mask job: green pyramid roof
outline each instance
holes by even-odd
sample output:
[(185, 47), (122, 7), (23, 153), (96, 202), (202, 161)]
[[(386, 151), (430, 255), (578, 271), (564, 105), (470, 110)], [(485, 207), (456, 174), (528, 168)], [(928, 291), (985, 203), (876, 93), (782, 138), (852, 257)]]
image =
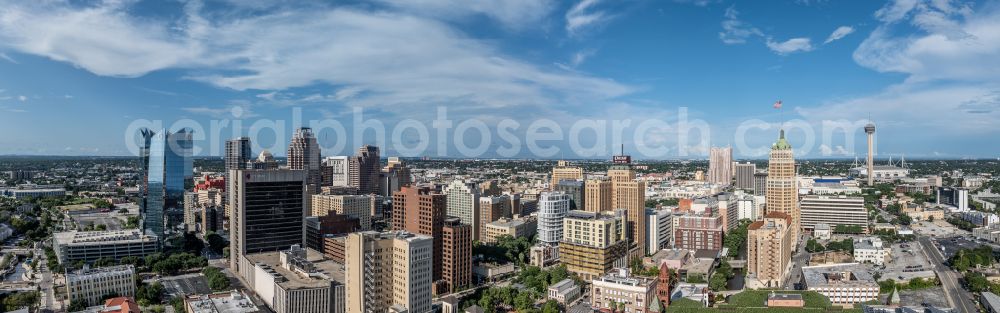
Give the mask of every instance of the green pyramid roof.
[(784, 130), (782, 129), (780, 133), (779, 139), (772, 145), (772, 150), (787, 150), (792, 149), (791, 145), (786, 141), (784, 134)]

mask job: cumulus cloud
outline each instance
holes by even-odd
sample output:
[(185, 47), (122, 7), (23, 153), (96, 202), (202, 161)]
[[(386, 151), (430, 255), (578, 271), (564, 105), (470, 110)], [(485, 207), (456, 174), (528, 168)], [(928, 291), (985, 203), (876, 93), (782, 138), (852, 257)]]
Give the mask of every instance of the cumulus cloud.
[(843, 38), (855, 31), (853, 27), (849, 26), (840, 26), (831, 33), (828, 38), (824, 41), (824, 45), (829, 43)]
[[(614, 81), (584, 74), (542, 67), (503, 54), (487, 42), (472, 38), (448, 24), (420, 15), (398, 10), (370, 10), (355, 6), (298, 8), (273, 8), (254, 14), (207, 17), (198, 1), (188, 2), (177, 19), (163, 20), (134, 16), (129, 3), (108, 2), (90, 6), (79, 6), (62, 1), (39, 2), (0, 1), (0, 47), (65, 62), (102, 76), (133, 77), (164, 69), (188, 70), (185, 78), (236, 90), (260, 90), (265, 92), (323, 84), (347, 91), (332, 98), (348, 101), (350, 105), (391, 107), (405, 105), (460, 103), (473, 106), (495, 107), (604, 100), (631, 93), (632, 88)], [(591, 10), (596, 1), (588, 0), (575, 6), (567, 16), (575, 31), (605, 17)], [(489, 13), (500, 21), (513, 21), (518, 14)]]
[(809, 38), (794, 38), (781, 42), (774, 41), (769, 38), (766, 42), (767, 47), (777, 54), (784, 55), (796, 52), (805, 52), (813, 50), (813, 47)]
[(971, 81), (1000, 81), (1000, 49), (1000, 13), (996, 6), (984, 6), (981, 10), (973, 12), (967, 7), (955, 5), (953, 1), (932, 1), (898, 0), (879, 10), (875, 16), (883, 22), (868, 36), (854, 52), (853, 57), (858, 64), (880, 72), (895, 72), (909, 74), (911, 80), (931, 81), (941, 79)]
[(945, 0), (897, 0), (889, 3), (874, 13), (880, 23), (852, 54), (855, 62), (876, 71), (907, 74), (905, 80), (876, 94), (829, 102), (815, 107), (798, 109), (800, 113), (811, 119), (856, 119), (860, 116), (870, 116), (879, 123), (893, 125), (917, 132), (923, 129), (937, 129), (947, 123), (950, 136), (959, 135), (992, 134), (1000, 130), (1000, 58), (995, 57), (1000, 54), (1000, 9), (996, 6), (984, 6), (974, 11), (960, 2)]

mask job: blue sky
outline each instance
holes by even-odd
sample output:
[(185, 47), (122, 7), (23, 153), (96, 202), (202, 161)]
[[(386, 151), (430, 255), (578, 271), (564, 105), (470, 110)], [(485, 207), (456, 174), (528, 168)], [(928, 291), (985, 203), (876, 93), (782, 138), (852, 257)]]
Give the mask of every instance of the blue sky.
[[(309, 2), (261, 1), (0, 1), (0, 154), (91, 155), (129, 155), (127, 142), (137, 121), (152, 120), (171, 128), (196, 123), (208, 135), (212, 120), (241, 121), (242, 128), (222, 130), (221, 140), (236, 134), (257, 134), (254, 142), (282, 156), (296, 113), (305, 121), (329, 119), (345, 126), (346, 134), (329, 129), (319, 132), (325, 155), (348, 154), (361, 144), (378, 142), (370, 131), (355, 140), (353, 114), (357, 109), (388, 126), (383, 155), (460, 156), (453, 133), (403, 131), (393, 140), (392, 129), (408, 118), (430, 128), (439, 108), (445, 108), (453, 126), (472, 118), (483, 122), (491, 133), (484, 157), (496, 156), (496, 148), (520, 146), (518, 157), (606, 157), (620, 143), (639, 158), (698, 158), (711, 146), (734, 145), (738, 157), (760, 157), (778, 131), (761, 123), (789, 122), (789, 139), (803, 157), (850, 157), (863, 154), (864, 136), (858, 130), (844, 136), (841, 126), (856, 129), (870, 118), (878, 125), (878, 149), (880, 157), (998, 157), (1000, 147), (1000, 3), (937, 0), (851, 1), (709, 1), (513, 0), (509, 1), (395, 0)], [(560, 148), (557, 154), (540, 155), (527, 148), (528, 124), (547, 119), (563, 128), (562, 140), (548, 140), (539, 145)], [(582, 120), (629, 121), (623, 135), (583, 130), (580, 145), (593, 148), (583, 152), (568, 143), (571, 126)], [(516, 143), (505, 141), (495, 128), (503, 119), (516, 122)], [(707, 135), (682, 132), (681, 120), (704, 122), (710, 130)], [(261, 132), (250, 125), (260, 121), (286, 120), (281, 130)], [(217, 139), (198, 141), (202, 156), (222, 148)], [(462, 137), (466, 147), (485, 143), (474, 129)], [(635, 136), (639, 124), (648, 120), (663, 121)], [(403, 148), (423, 145), (429, 147), (417, 153)], [(779, 99), (785, 104), (780, 112), (771, 107)], [(640, 148), (668, 148), (652, 154)]]

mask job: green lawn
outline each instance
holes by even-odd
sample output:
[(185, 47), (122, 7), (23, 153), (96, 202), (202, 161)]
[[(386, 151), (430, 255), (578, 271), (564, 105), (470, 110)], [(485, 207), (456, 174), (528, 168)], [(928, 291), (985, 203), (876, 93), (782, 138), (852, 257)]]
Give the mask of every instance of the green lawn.
[[(729, 302), (724, 306), (735, 307), (764, 307), (767, 297), (771, 292), (767, 290), (748, 290), (734, 295), (729, 298)], [(832, 306), (828, 298), (816, 292), (810, 291), (780, 291), (776, 293), (789, 294), (802, 294), (805, 301), (805, 307), (810, 308), (827, 308)]]

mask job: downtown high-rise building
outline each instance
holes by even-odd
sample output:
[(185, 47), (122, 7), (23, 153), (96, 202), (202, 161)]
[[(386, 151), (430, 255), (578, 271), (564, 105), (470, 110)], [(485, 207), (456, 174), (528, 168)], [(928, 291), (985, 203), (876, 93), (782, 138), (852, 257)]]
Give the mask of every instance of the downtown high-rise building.
[(433, 240), (434, 260), (433, 281), (441, 280), (442, 267), (453, 265), (442, 263), (443, 236), (442, 231), (446, 214), (446, 196), (434, 190), (428, 186), (406, 186), (392, 196), (392, 230), (402, 230), (417, 234), (431, 236)]
[(435, 294), (442, 294), (453, 292), (470, 284), (472, 280), (472, 239), (473, 230), (471, 225), (465, 224), (455, 217), (446, 217), (442, 231), (442, 262), (451, 266), (442, 267), (442, 280), (435, 284)]
[[(287, 158), (288, 168), (294, 170), (304, 170), (307, 174), (306, 183), (307, 181), (307, 194), (314, 194), (319, 193), (322, 179), (321, 166), (321, 152), (316, 138), (311, 128), (303, 127), (296, 130), (288, 147)], [(307, 199), (307, 202), (312, 199)]]
[(538, 224), (537, 237), (540, 242), (552, 245), (556, 245), (562, 240), (563, 232), (563, 220), (569, 210), (570, 204), (570, 197), (564, 193), (560, 192), (544, 192), (539, 195), (538, 204)]
[(323, 185), (329, 186), (340, 187), (348, 186), (350, 181), (349, 176), (349, 156), (332, 156), (324, 158), (323, 163), (321, 166), (322, 170), (322, 177)]
[(778, 140), (773, 144), (769, 155), (768, 174), (766, 184), (766, 213), (779, 212), (786, 214), (791, 218), (790, 228), (792, 236), (793, 248), (797, 247), (801, 224), (800, 209), (798, 203), (798, 193), (795, 162), (792, 148), (785, 138), (784, 130), (781, 130)]
[(626, 155), (620, 155), (614, 157), (615, 163), (609, 168), (608, 173), (611, 183), (611, 210), (625, 209), (627, 213), (627, 233), (631, 249), (637, 250), (631, 255), (638, 257), (645, 256), (648, 252), (646, 251), (647, 227), (645, 201), (645, 182), (636, 179), (636, 174), (631, 165), (631, 157)]
[(358, 194), (378, 194), (379, 180), (381, 172), (379, 148), (375, 146), (365, 145), (360, 147), (355, 156), (349, 159), (349, 185), (358, 188)]
[(550, 190), (554, 190), (561, 180), (584, 180), (583, 168), (572, 166), (569, 162), (560, 160), (554, 168), (552, 169), (550, 185), (549, 186)]
[(749, 225), (747, 232), (747, 277), (748, 283), (753, 285), (753, 288), (780, 288), (784, 282), (791, 269), (791, 257), (793, 249), (792, 234), (790, 227), (791, 219), (788, 215), (780, 212), (769, 212), (764, 218)]
[(575, 273), (585, 280), (590, 280), (602, 276), (613, 268), (626, 266), (625, 258), (628, 252), (628, 242), (626, 238), (625, 210), (614, 212), (608, 211), (600, 213), (594, 213), (582, 211), (569, 211), (563, 220), (563, 236), (560, 245), (560, 262), (566, 266), (568, 271)]
[(232, 170), (246, 169), (249, 161), (251, 160), (251, 140), (247, 137), (239, 137), (226, 141), (225, 146), (225, 153), (224, 160), (226, 173)]
[(554, 188), (555, 191), (562, 191), (571, 197), (571, 210), (585, 210), (585, 181), (581, 180), (560, 180)]
[(358, 219), (360, 229), (363, 231), (371, 230), (372, 218), (373, 213), (377, 204), (377, 198), (373, 195), (334, 195), (320, 194), (318, 195), (312, 195), (311, 208), (311, 216), (323, 216), (335, 214), (342, 215)]
[(480, 197), (479, 207), (480, 213), (479, 212), (480, 219), (479, 224), (482, 227), (491, 222), (496, 221), (502, 218), (511, 218), (512, 216), (510, 196), (506, 195), (501, 195), (497, 196), (490, 196)]
[(750, 190), (754, 190), (754, 176), (756, 172), (756, 165), (750, 161), (745, 163), (735, 163), (735, 186), (737, 189)]
[(612, 210), (612, 184), (610, 180), (606, 179), (589, 179), (584, 184), (584, 201), (583, 210), (590, 212), (596, 213), (604, 211)]
[(459, 218), (461, 222), (472, 226), (473, 230), (473, 238), (476, 240), (481, 240), (481, 230), (483, 226), (480, 222), (479, 200), (480, 196), (480, 191), (474, 183), (465, 182), (461, 180), (454, 180), (443, 189), (446, 196), (446, 215)]
[(344, 244), (346, 299), (346, 312), (431, 312), (432, 290), (433, 240), (430, 236), (413, 234), (405, 231), (377, 232), (367, 231), (348, 234)]
[(732, 180), (732, 147), (712, 147), (710, 150), (708, 176), (707, 180), (712, 183), (723, 185), (730, 185)]
[(767, 185), (767, 178), (768, 174), (765, 172), (759, 172), (754, 174), (753, 185), (753, 191), (754, 195), (761, 196), (766, 195)]
[(402, 186), (406, 186), (412, 183), (411, 173), (409, 168), (403, 160), (397, 157), (389, 157), (387, 164), (381, 171), (379, 178), (379, 190), (378, 194), (385, 197), (391, 197), (392, 194), (400, 190)]
[(253, 265), (244, 259), (246, 254), (287, 250), (293, 245), (305, 245), (305, 221), (307, 210), (306, 206), (307, 172), (302, 170), (234, 170), (229, 173), (230, 179), (227, 183), (229, 202), (232, 207), (230, 222), (230, 268), (241, 274), (253, 269)]
[(192, 147), (193, 149), (192, 131), (188, 129), (182, 129), (173, 133), (163, 130), (150, 136), (148, 155), (147, 189), (144, 197), (142, 210), (143, 216), (143, 223), (142, 227), (145, 233), (156, 236), (162, 241), (169, 232), (183, 223), (185, 207), (184, 202), (184, 192), (193, 186)]

